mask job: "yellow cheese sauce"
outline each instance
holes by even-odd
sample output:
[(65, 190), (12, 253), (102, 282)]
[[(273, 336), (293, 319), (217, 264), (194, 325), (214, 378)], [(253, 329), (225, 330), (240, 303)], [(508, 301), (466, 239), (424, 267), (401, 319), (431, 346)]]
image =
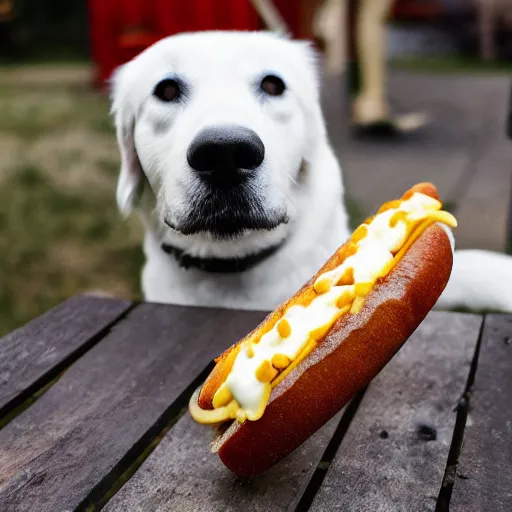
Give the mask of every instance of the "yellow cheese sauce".
[(257, 344), (252, 344), (252, 352), (248, 351), (246, 346), (242, 347), (226, 380), (226, 385), (230, 390), (233, 396), (244, 410), (248, 420), (258, 420), (263, 413), (266, 403), (261, 399), (269, 393), (271, 386), (271, 381), (259, 380), (257, 371), (267, 360), (270, 364), (274, 357), (279, 355), (286, 356), (291, 362), (297, 357), (310, 338), (312, 332), (319, 327), (330, 325), (336, 320), (341, 309), (338, 304), (340, 298), (346, 298), (345, 306), (352, 301), (354, 294), (354, 285), (349, 286), (334, 286), (324, 294), (318, 296), (307, 306), (296, 305), (289, 308), (282, 317), (288, 322), (291, 331), (289, 336), (283, 338), (278, 331), (278, 324), (266, 334), (261, 339)]
[(213, 400), (214, 409), (209, 411), (203, 410), (196, 405), (190, 409), (193, 417), (200, 423), (216, 423), (229, 419), (236, 419), (241, 422), (258, 420), (264, 413), (272, 388), (283, 379), (286, 374), (315, 347), (317, 341), (322, 338), (340, 316), (348, 312), (357, 313), (362, 306), (365, 296), (371, 289), (378, 278), (387, 275), (395, 263), (395, 256), (402, 248), (407, 249), (409, 238), (416, 226), (438, 222), (450, 227), (456, 227), (456, 220), (450, 213), (440, 211), (441, 203), (428, 195), (415, 192), (409, 199), (399, 202), (397, 207), (389, 209), (375, 216), (370, 223), (361, 225), (352, 238), (356, 245), (356, 251), (336, 268), (319, 276), (313, 285), (317, 294), (308, 306), (295, 305), (288, 308), (283, 316), (269, 332), (262, 336), (258, 343), (243, 343), (226, 380), (217, 391)]

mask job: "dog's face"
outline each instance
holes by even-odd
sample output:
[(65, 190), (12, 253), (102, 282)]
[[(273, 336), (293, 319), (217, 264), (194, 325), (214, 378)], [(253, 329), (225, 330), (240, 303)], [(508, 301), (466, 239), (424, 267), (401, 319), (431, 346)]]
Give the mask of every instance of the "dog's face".
[(279, 242), (286, 234), (297, 213), (295, 207), (304, 173), (316, 149), (317, 139), (325, 134), (318, 102), (317, 84), (311, 50), (305, 43), (294, 42), (263, 33), (218, 32), (179, 35), (162, 40), (119, 70), (114, 81), (113, 105), (122, 157), (122, 167), (118, 187), (118, 202), (123, 211), (130, 212), (145, 174), (157, 200), (154, 214), (163, 229), (165, 239), (183, 246), (185, 240), (232, 240), (236, 238), (254, 239), (254, 244), (246, 244), (246, 252)]

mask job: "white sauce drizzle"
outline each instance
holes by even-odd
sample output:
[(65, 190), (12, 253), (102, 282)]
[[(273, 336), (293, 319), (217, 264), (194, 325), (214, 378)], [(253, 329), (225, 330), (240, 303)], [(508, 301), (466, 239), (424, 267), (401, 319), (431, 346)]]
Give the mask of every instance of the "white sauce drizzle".
[[(291, 331), (289, 337), (283, 338), (278, 333), (277, 325), (260, 339), (259, 343), (252, 345), (253, 353), (251, 358), (246, 347), (242, 347), (237, 356), (225, 383), (249, 420), (258, 420), (264, 411), (270, 390), (270, 383), (260, 382), (256, 376), (257, 370), (264, 361), (271, 361), (276, 354), (283, 354), (293, 361), (309, 341), (311, 333), (320, 327), (332, 325), (340, 314), (340, 308), (337, 304), (339, 298), (345, 293), (349, 293), (351, 302), (355, 294), (355, 285), (336, 286), (347, 269), (353, 267), (354, 283), (374, 283), (376, 279), (388, 272), (396, 252), (403, 246), (416, 223), (430, 216), (441, 208), (441, 203), (427, 195), (415, 193), (407, 200), (401, 202), (399, 207), (390, 209), (377, 215), (367, 227), (367, 235), (358, 242), (357, 252), (347, 258), (340, 266), (319, 276), (315, 284), (324, 280), (328, 281), (327, 291), (316, 296), (308, 306), (295, 305), (289, 308), (283, 316), (290, 323)], [(392, 228), (389, 220), (398, 211), (407, 214), (397, 220)]]

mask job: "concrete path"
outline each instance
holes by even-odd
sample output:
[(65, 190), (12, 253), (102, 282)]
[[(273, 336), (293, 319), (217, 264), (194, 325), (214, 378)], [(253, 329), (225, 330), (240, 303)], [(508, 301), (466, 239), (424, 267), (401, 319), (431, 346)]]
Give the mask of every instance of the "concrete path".
[(356, 140), (350, 135), (346, 106), (343, 102), (343, 91), (340, 80), (330, 79), (325, 82), (324, 95), (325, 110), (332, 142), (343, 166), (346, 188), (351, 209), (358, 215), (368, 215), (384, 201), (399, 195), (409, 186), (419, 181), (432, 181), (437, 185), (444, 200), (458, 217), (457, 244), (459, 248), (484, 248), (501, 251), (505, 249), (507, 216), (512, 184), (512, 142), (506, 138), (505, 121), (512, 79), (502, 74), (456, 74), (446, 75), (396, 71), (391, 74), (389, 92), (394, 112), (425, 111), (432, 116), (431, 124), (413, 136), (401, 140), (378, 142)]

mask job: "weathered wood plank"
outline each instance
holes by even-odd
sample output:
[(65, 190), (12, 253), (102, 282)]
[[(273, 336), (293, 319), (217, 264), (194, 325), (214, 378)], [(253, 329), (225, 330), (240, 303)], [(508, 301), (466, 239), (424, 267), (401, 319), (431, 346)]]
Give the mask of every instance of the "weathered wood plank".
[(225, 311), (143, 304), (133, 309), (103, 340), (84, 355), (39, 400), (0, 431), (0, 510), (12, 512), (51, 512), (69, 510), (84, 506), (101, 496), (149, 442), (183, 406), (183, 393), (214, 356), (254, 327), (263, 317), (263, 313)]
[(433, 511), (440, 491), (456, 418), (455, 407), (464, 390), (482, 319), (478, 316), (438, 312), (432, 312), (396, 356), (371, 384), (319, 490), (311, 507), (313, 511), (350, 511), (394, 512)]
[(450, 504), (450, 510), (454, 512), (508, 512), (512, 510), (512, 315), (490, 315), (486, 317), (475, 378), (471, 393), (469, 414), (464, 435), (464, 439)]
[(236, 512), (243, 510), (258, 512), (285, 511), (308, 482), (339, 422), (342, 413), (338, 413), (335, 417), (292, 454), (264, 474), (250, 480), (238, 479), (221, 463), (219, 458), (210, 452), (211, 430), (194, 422), (187, 413), (171, 430), (137, 472), (103, 510), (107, 512), (144, 512), (148, 511), (159, 512), (169, 511), (192, 512)]
[(78, 296), (70, 299), (1, 339), (0, 340), (0, 418), (8, 413), (15, 407), (48, 382), (71, 361), (82, 353), (94, 343), (96, 337), (131, 307), (131, 302), (127, 301), (86, 296)]

